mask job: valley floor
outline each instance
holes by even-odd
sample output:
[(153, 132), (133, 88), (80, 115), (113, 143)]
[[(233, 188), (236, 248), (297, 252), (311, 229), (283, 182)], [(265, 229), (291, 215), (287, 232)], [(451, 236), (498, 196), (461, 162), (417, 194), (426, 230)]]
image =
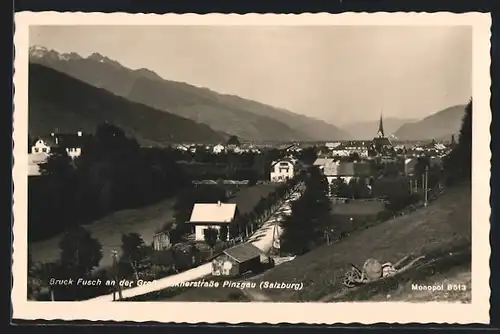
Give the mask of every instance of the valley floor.
[[(174, 212), (173, 207), (175, 199), (169, 198), (148, 206), (139, 208), (115, 212), (92, 223), (84, 226), (93, 236), (97, 238), (102, 245), (103, 257), (99, 264), (99, 268), (104, 268), (112, 265), (112, 250), (120, 251), (122, 234), (135, 232), (140, 234), (143, 239), (147, 242), (151, 242), (157, 229), (161, 228), (166, 222), (172, 221)], [(47, 262), (56, 261), (60, 255), (60, 250), (58, 245), (63, 233), (46, 240), (32, 243), (29, 246), (34, 261)]]

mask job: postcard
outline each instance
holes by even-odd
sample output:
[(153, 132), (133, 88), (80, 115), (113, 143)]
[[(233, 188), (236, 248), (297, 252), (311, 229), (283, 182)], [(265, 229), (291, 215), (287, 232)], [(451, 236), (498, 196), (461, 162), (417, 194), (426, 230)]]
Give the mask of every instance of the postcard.
[(13, 277), (12, 298), (14, 319), (149, 321), (193, 323), (303, 323), (307, 324), (390, 323), (488, 323), (489, 317), (490, 121), (490, 15), (481, 13), (357, 13), (282, 15), (272, 14), (164, 14), (20, 12), (15, 14), (13, 213)]

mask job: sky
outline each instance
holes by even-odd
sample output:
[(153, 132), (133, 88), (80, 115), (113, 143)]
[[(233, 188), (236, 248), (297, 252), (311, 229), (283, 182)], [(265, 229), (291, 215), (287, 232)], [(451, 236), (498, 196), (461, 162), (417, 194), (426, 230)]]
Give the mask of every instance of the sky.
[(220, 26), (37, 26), (30, 29), (30, 45), (39, 45), (61, 52), (75, 52), (85, 57), (96, 52), (115, 60), (132, 69), (145, 68), (152, 70), (165, 79), (184, 82), (223, 93), (234, 94), (339, 125), (375, 119), (383, 112), (384, 117), (422, 118), (450, 106), (467, 103), (472, 94), (472, 28), (463, 26)]

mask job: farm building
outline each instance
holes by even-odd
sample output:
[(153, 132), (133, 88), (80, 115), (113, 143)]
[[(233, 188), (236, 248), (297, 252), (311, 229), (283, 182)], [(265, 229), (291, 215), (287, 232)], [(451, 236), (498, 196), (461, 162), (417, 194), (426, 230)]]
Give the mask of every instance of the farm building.
[(226, 250), (222, 254), (212, 261), (212, 275), (217, 276), (237, 276), (249, 271), (255, 272), (261, 270), (267, 257), (259, 248), (250, 243), (244, 243)]
[(200, 264), (202, 260), (200, 252), (194, 245), (178, 244), (178, 245), (165, 249), (157, 251), (155, 250), (151, 256), (150, 260), (153, 265), (166, 267), (175, 268), (180, 271), (195, 267)]
[(168, 249), (171, 245), (170, 237), (168, 232), (157, 232), (153, 237), (153, 249), (156, 251), (160, 251), (166, 249)]
[(224, 226), (228, 227), (231, 222), (235, 219), (238, 214), (237, 204), (231, 203), (221, 203), (220, 201), (217, 203), (196, 203), (193, 208), (190, 220), (185, 223), (194, 225), (195, 241), (203, 241), (205, 238), (204, 231), (209, 228), (213, 228), (219, 230)]

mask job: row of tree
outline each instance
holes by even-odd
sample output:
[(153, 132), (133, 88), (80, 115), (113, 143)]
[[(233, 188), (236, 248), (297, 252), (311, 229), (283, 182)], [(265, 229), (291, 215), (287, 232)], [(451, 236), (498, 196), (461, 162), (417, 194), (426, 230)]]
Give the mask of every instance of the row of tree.
[[(214, 245), (214, 238), (223, 241), (240, 237), (244, 239), (254, 232), (276, 209), (284, 198), (286, 198), (302, 178), (302, 174), (280, 185), (272, 192), (259, 200), (252, 211), (238, 215), (232, 222), (228, 228), (221, 229), (220, 231), (208, 231), (207, 240), (207, 244)], [(189, 224), (184, 223), (189, 220), (194, 203), (216, 203), (219, 201), (223, 203), (227, 202), (230, 196), (230, 192), (226, 187), (215, 185), (194, 185), (184, 190), (179, 196), (174, 207), (175, 212), (173, 225), (166, 226), (163, 230), (169, 230), (170, 239), (172, 243), (182, 242), (187, 234), (191, 233)]]
[(471, 170), (472, 166), (472, 120), (473, 102), (471, 98), (465, 109), (465, 114), (463, 118), (458, 140), (458, 142), (454, 147), (450, 154), (444, 159), (444, 168), (446, 176), (446, 183), (451, 186), (464, 181), (470, 181), (472, 176)]
[(324, 175), (316, 168), (311, 168), (305, 181), (305, 190), (300, 198), (292, 203), (292, 213), (284, 221), (280, 223), (283, 230), (280, 240), (280, 250), (284, 253), (299, 255), (306, 253), (320, 244), (325, 243), (325, 232), (327, 232), (330, 221), (329, 216), (331, 205), (328, 195), (329, 191), (328, 181)]
[[(59, 243), (60, 256), (57, 261), (48, 263), (34, 262), (29, 251), (28, 256), (28, 298), (35, 300), (41, 298), (56, 300), (79, 300), (93, 297), (100, 294), (107, 293), (114, 288), (105, 284), (107, 280), (118, 281), (125, 278), (138, 281), (140, 272), (146, 267), (150, 265), (143, 262), (153, 254), (152, 245), (147, 245), (138, 233), (122, 234), (121, 255), (115, 254), (115, 260), (112, 268), (95, 271), (103, 257), (102, 246), (98, 240), (86, 229), (80, 226), (65, 232)], [(102, 284), (98, 286), (87, 286), (76, 283), (79, 278), (86, 280), (101, 279)], [(61, 280), (73, 280), (73, 284), (51, 284), (50, 279)]]
[(301, 174), (293, 178), (282, 184), (274, 191), (265, 197), (262, 197), (251, 212), (239, 215), (233, 220), (229, 226), (225, 225), (219, 229), (211, 228), (204, 229), (204, 239), (208, 246), (213, 250), (219, 240), (223, 242), (240, 238), (244, 240), (256, 231), (262, 224), (266, 222), (268, 218), (275, 214), (282, 205), (283, 201), (287, 199), (293, 193), (294, 189), (303, 179), (305, 174)]

